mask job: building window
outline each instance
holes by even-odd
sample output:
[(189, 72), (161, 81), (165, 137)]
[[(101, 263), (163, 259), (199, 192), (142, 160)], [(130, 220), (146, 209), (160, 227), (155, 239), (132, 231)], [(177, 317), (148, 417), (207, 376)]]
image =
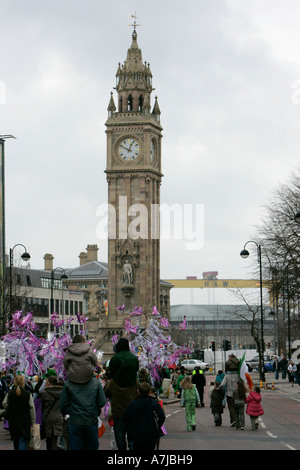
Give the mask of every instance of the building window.
[(26, 280), (27, 286), (31, 286), (31, 280), (29, 275), (26, 275)]
[(47, 278), (45, 278), (41, 277), (41, 282), (42, 288), (45, 288), (50, 289), (51, 287), (51, 279)]
[(133, 102), (132, 97), (130, 94), (128, 97), (128, 102), (127, 100), (128, 104), (128, 109), (126, 110), (131, 111), (133, 110)]

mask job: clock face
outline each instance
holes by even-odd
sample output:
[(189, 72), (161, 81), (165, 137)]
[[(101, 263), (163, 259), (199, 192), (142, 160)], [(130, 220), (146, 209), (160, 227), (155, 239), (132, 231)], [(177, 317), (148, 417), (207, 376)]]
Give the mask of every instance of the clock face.
[(123, 140), (122, 140), (118, 148), (119, 156), (122, 160), (126, 161), (130, 161), (134, 160), (139, 157), (140, 151), (140, 146), (137, 140), (136, 140), (132, 138), (127, 138)]

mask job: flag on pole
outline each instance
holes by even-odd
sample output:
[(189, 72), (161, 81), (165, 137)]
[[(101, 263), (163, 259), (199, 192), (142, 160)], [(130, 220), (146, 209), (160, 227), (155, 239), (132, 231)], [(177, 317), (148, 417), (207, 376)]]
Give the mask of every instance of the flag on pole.
[(245, 374), (248, 373), (248, 368), (245, 361), (245, 351), (244, 354), (239, 364), (238, 371), (239, 376), (243, 381), (247, 383), (247, 379)]
[(245, 351), (244, 354), (241, 360), (240, 361), (238, 369), (238, 373), (241, 380), (242, 379), (248, 386), (249, 390), (252, 390), (253, 386), (253, 382), (248, 372), (248, 367), (245, 360)]

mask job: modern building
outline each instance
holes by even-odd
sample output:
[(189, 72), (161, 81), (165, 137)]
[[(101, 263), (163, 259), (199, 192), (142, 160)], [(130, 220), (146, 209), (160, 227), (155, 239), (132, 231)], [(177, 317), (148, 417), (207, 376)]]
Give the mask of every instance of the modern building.
[[(179, 344), (187, 344), (191, 342), (196, 349), (205, 349), (210, 348), (214, 340), (216, 349), (222, 349), (224, 340), (228, 340), (231, 343), (232, 349), (256, 349), (256, 345), (251, 334), (251, 323), (253, 320), (253, 314), (246, 305), (171, 305), (170, 322), (173, 328), (172, 336), (175, 341), (177, 339)], [(270, 316), (265, 311), (264, 326), (264, 340), (266, 345), (274, 343), (275, 337), (275, 327), (274, 316)], [(260, 322), (260, 306), (252, 306), (253, 312), (256, 312), (256, 321), (259, 328)], [(186, 317), (186, 329), (178, 330), (179, 326)]]
[[(10, 268), (7, 268), (7, 279), (11, 285), (11, 289), (7, 289), (6, 301), (5, 303), (7, 312), (13, 312), (20, 309), (24, 312), (32, 312), (34, 322), (41, 329), (35, 333), (39, 336), (46, 337), (49, 332), (54, 330), (51, 326), (51, 313), (57, 313), (60, 319), (67, 320), (73, 318), (69, 326), (71, 337), (81, 331), (81, 325), (78, 319), (78, 315), (85, 315), (85, 307), (84, 292), (77, 290), (67, 289), (63, 282), (62, 275), (64, 271), (51, 269), (47, 259), (45, 269), (32, 269), (28, 267), (12, 267), (11, 278), (10, 277)], [(9, 313), (6, 313), (6, 319), (9, 319)]]

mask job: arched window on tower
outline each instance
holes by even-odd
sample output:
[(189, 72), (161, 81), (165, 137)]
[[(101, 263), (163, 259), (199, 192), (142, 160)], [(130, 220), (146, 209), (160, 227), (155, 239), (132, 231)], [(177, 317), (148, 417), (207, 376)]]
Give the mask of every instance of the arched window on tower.
[(133, 109), (133, 102), (131, 94), (130, 96), (129, 94), (127, 102), (128, 104), (128, 111), (132, 111)]
[(140, 95), (139, 100), (139, 111), (142, 111), (143, 107), (143, 103), (144, 99), (143, 100), (143, 95)]
[(119, 99), (119, 112), (123, 112), (123, 102), (122, 95)]

